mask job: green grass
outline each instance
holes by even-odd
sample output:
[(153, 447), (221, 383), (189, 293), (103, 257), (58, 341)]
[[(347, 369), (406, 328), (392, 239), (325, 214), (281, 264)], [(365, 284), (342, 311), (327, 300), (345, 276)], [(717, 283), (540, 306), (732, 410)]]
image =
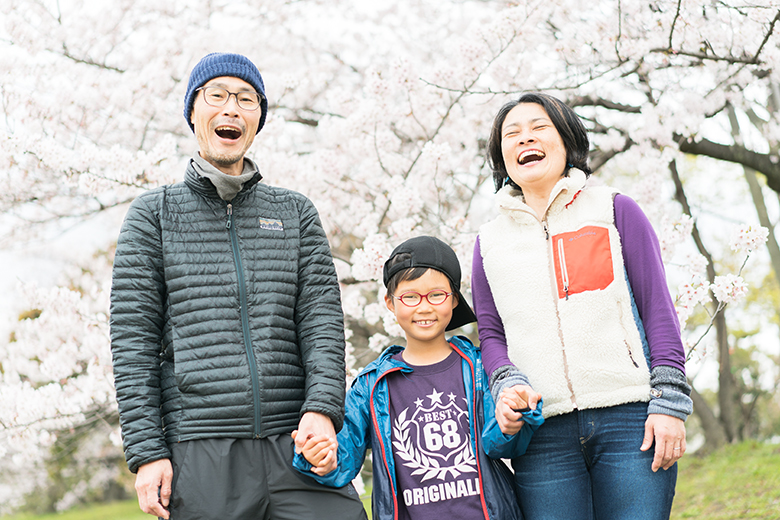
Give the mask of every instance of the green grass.
[[(137, 500), (124, 501), (95, 505), (89, 507), (73, 509), (62, 513), (54, 513), (42, 515), (29, 515), (1, 516), (2, 520), (151, 520), (157, 517), (145, 514), (140, 509)], [(364, 507), (367, 511), (369, 520), (371, 519), (371, 500), (370, 493), (366, 496), (361, 497)]]
[[(772, 445), (753, 442), (747, 442), (736, 445), (729, 445), (706, 457), (686, 456), (680, 461), (676, 494), (671, 519), (676, 520), (692, 519), (721, 520), (764, 519), (773, 520), (780, 518), (780, 445)], [(141, 513), (136, 500), (97, 505), (82, 509), (76, 509), (64, 513), (35, 516), (29, 515), (3, 517), (3, 520), (150, 520), (154, 517)], [(364, 504), (370, 516), (370, 498), (364, 498)]]
[(63, 513), (56, 513), (41, 515), (24, 515), (7, 517), (3, 517), (4, 520), (151, 520), (157, 518), (150, 515), (144, 514), (139, 508), (137, 500), (130, 500), (96, 505), (84, 508), (73, 509)]
[(676, 520), (695, 518), (711, 520), (780, 519), (780, 445), (761, 444), (756, 442), (746, 442), (727, 446), (706, 457), (686, 456), (680, 460), (676, 494), (671, 519)]

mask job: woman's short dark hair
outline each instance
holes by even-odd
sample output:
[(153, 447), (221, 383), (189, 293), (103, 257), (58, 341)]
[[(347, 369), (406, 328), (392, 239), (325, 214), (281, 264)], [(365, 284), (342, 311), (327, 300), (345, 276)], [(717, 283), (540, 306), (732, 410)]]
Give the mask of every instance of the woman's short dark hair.
[[(543, 107), (562, 139), (567, 155), (566, 159), (567, 165), (571, 165), (583, 171), (588, 177), (592, 172), (587, 164), (589, 149), (589, 142), (586, 129), (578, 115), (567, 105), (553, 96), (541, 93), (526, 93), (516, 100), (507, 103), (500, 109), (494, 119), (488, 143), (488, 159), (492, 170), (495, 187), (497, 192), (507, 182), (508, 176), (502, 150), (502, 130), (503, 124), (509, 112), (519, 104), (528, 103), (534, 103)], [(508, 182), (517, 189), (521, 189), (510, 178)]]

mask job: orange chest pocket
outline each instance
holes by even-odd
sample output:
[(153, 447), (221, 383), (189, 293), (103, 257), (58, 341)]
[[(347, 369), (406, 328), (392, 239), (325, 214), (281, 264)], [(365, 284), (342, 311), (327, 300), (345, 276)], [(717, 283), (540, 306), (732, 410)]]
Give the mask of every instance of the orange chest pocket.
[(576, 231), (558, 234), (551, 237), (557, 285), (559, 298), (567, 298), (571, 295), (583, 292), (604, 289), (614, 280), (612, 258), (608, 230), (602, 227), (592, 226), (586, 226)]

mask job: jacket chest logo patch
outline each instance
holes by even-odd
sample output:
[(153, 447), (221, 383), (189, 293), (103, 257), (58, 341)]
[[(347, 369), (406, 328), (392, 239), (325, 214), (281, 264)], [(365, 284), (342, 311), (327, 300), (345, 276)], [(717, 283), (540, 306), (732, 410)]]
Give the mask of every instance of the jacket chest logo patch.
[(273, 219), (260, 217), (259, 220), (259, 225), (261, 229), (275, 231), (283, 231), (284, 229), (282, 221), (277, 219)]

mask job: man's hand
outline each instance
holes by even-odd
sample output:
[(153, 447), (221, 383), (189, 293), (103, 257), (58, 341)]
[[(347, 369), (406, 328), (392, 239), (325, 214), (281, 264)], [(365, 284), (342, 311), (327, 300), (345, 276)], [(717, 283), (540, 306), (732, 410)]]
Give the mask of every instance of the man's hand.
[(172, 478), (173, 474), (170, 459), (161, 459), (138, 467), (135, 486), (141, 510), (145, 513), (168, 519), (169, 515), (167, 508), (170, 503)]
[(318, 466), (315, 473), (319, 475), (324, 475), (334, 470), (338, 464), (337, 456), (339, 445), (336, 436), (336, 431), (333, 427), (333, 423), (328, 416), (315, 412), (306, 412), (303, 416), (298, 424), (298, 429), (294, 438), (295, 442), (295, 453), (301, 453), (308, 440), (315, 437), (326, 437), (331, 443), (331, 448), (333, 452), (332, 459), (328, 459), (326, 467)]
[(530, 386), (524, 385), (516, 385), (503, 391), (496, 405), (496, 418), (502, 432), (506, 435), (513, 435), (519, 432), (523, 425), (522, 414), (516, 410), (530, 409), (532, 410), (536, 409), (537, 403), (541, 399), (541, 395), (533, 390)]
[[(323, 476), (336, 469), (336, 462), (337, 443), (331, 439), (324, 436), (311, 436), (305, 443), (301, 450), (304, 457), (312, 466), (311, 471), (319, 476)], [(292, 439), (296, 439), (298, 432), (297, 430), (292, 432)]]
[(641, 451), (646, 451), (655, 443), (655, 453), (651, 469), (655, 473), (659, 468), (668, 469), (686, 452), (686, 434), (684, 422), (676, 417), (662, 414), (649, 414), (645, 424), (645, 432), (643, 442), (640, 448)]

